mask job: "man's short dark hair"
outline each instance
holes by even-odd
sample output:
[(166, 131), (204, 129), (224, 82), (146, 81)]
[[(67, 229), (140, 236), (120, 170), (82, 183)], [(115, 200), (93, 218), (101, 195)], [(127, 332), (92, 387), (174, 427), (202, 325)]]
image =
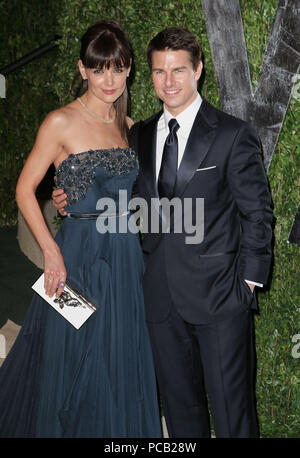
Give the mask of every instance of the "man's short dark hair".
[(173, 27), (171, 28), (167, 28), (158, 33), (149, 43), (147, 49), (147, 57), (150, 70), (152, 69), (152, 55), (154, 51), (164, 51), (169, 50), (173, 51), (180, 50), (185, 50), (190, 54), (190, 58), (195, 71), (202, 57), (202, 51), (195, 35), (186, 29), (179, 27)]

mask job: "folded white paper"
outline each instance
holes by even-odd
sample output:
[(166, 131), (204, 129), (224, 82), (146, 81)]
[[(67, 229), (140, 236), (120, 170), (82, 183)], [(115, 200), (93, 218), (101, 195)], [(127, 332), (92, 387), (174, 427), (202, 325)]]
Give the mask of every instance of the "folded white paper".
[(94, 306), (77, 292), (70, 287), (70, 286), (66, 284), (63, 292), (58, 299), (55, 295), (51, 298), (45, 294), (44, 283), (44, 275), (43, 273), (33, 285), (32, 289), (36, 292), (46, 301), (61, 315), (68, 321), (78, 330), (85, 322), (96, 310)]

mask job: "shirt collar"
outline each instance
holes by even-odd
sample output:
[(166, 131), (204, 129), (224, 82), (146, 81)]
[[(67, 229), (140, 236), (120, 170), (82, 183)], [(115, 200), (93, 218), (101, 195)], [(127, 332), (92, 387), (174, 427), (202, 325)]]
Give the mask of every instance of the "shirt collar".
[[(185, 137), (188, 137), (190, 133), (193, 124), (202, 102), (202, 98), (198, 92), (195, 100), (183, 111), (178, 115), (174, 118), (179, 122), (180, 127), (177, 133)], [(169, 130), (168, 125), (169, 121), (174, 117), (164, 106), (164, 111), (163, 116), (165, 128), (168, 132)]]

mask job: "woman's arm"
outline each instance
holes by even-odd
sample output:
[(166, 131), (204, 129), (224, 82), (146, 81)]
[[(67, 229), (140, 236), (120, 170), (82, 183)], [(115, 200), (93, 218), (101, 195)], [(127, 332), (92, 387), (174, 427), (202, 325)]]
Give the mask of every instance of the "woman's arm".
[(25, 164), (18, 181), (16, 191), (16, 198), (18, 206), (21, 212), (40, 246), (44, 256), (45, 289), (46, 293), (51, 297), (57, 292), (58, 297), (64, 289), (58, 286), (60, 282), (65, 282), (66, 278), (66, 271), (62, 255), (59, 248), (48, 229), (36, 198), (35, 195), (36, 188), (43, 178), (49, 167), (57, 158), (62, 151), (63, 147), (63, 134), (67, 120), (64, 114), (57, 110), (49, 114), (41, 125), (33, 148)]

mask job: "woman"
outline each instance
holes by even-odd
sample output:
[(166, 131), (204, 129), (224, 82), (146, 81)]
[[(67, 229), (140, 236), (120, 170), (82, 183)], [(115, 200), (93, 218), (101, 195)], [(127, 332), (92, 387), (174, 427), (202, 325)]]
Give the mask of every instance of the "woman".
[[(98, 233), (95, 215), (98, 198), (110, 198), (117, 202), (120, 189), (126, 191), (129, 197), (137, 174), (137, 160), (134, 152), (128, 146), (128, 132), (132, 121), (126, 117), (127, 105), (126, 79), (131, 68), (131, 54), (128, 39), (115, 21), (102, 21), (91, 26), (82, 38), (78, 67), (87, 89), (80, 98), (48, 115), (40, 127), (36, 141), (18, 181), (16, 195), (18, 205), (43, 251), (44, 257), (45, 291), (51, 297), (61, 295), (66, 280), (95, 305), (97, 310), (78, 331), (39, 296), (35, 296), (23, 326), (15, 343), (0, 371), (0, 436), (6, 437), (159, 437), (161, 433), (154, 372), (144, 313), (141, 279), (143, 272), (143, 260), (137, 234), (118, 232), (119, 223), (129, 216), (127, 212), (111, 214), (117, 233)], [(65, 218), (54, 241), (46, 226), (35, 197), (35, 190), (51, 163), (55, 164), (57, 185), (65, 189), (69, 197), (67, 210), (69, 217)]]

